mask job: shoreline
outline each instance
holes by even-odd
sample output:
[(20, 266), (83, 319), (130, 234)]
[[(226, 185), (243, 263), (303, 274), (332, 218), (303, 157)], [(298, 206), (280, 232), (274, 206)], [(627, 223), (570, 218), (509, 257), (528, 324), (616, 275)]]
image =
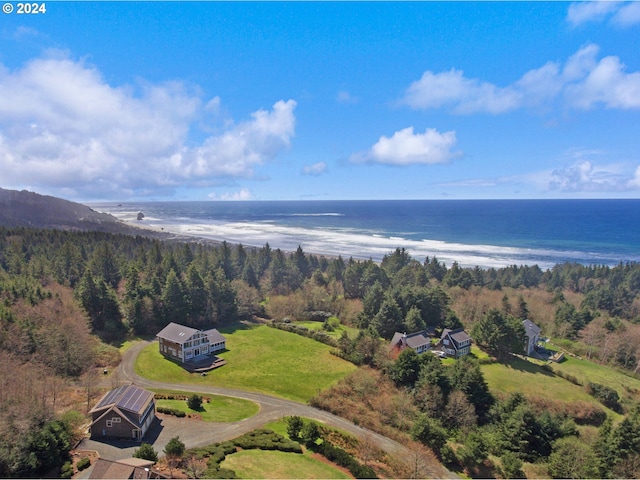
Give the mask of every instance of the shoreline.
[[(562, 235), (556, 240), (553, 233), (557, 230), (543, 226), (546, 233), (539, 238), (530, 232), (540, 230), (537, 225), (530, 228), (527, 218), (517, 226), (529, 228), (528, 237), (519, 238), (521, 230), (512, 230), (510, 222), (501, 218), (501, 224), (496, 232), (487, 222), (482, 230), (470, 230), (459, 236), (452, 235), (453, 230), (438, 230), (452, 225), (413, 213), (399, 218), (389, 217), (387, 212), (367, 211), (368, 216), (362, 216), (362, 210), (352, 212), (345, 207), (332, 210), (323, 207), (305, 210), (296, 202), (285, 202), (286, 206), (275, 209), (246, 208), (246, 202), (236, 202), (233, 207), (221, 207), (195, 202), (193, 207), (186, 208), (176, 202), (165, 204), (151, 202), (144, 204), (102, 204), (94, 207), (113, 216), (129, 227), (171, 240), (218, 244), (225, 242), (250, 248), (262, 248), (267, 243), (273, 248), (292, 253), (300, 246), (305, 253), (332, 258), (382, 261), (385, 256), (394, 252), (396, 248), (403, 248), (418, 262), (435, 257), (449, 268), (455, 263), (464, 268), (500, 269), (515, 266), (537, 266), (544, 271), (565, 263), (614, 266), (620, 263), (640, 263), (640, 257), (626, 239), (618, 245), (591, 241), (588, 232), (560, 231)], [(501, 235), (506, 222), (509, 235), (505, 239)], [(146, 215), (143, 220), (136, 220), (139, 211)], [(450, 238), (453, 240), (433, 240), (430, 233), (439, 238)], [(497, 243), (488, 243), (494, 237)], [(592, 229), (599, 225), (595, 220)], [(459, 243), (467, 240), (475, 243)]]

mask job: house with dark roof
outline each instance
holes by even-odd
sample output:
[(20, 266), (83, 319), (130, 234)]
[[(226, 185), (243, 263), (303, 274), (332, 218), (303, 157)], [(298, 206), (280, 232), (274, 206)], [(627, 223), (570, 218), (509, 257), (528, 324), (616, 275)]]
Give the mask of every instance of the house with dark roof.
[(459, 358), (470, 353), (471, 345), (471, 337), (465, 332), (463, 328), (459, 328), (451, 330), (445, 328), (442, 333), (440, 341), (437, 346), (441, 350), (448, 356)]
[(90, 428), (92, 438), (108, 437), (113, 438), (124, 438), (136, 440), (142, 439), (155, 418), (155, 402), (153, 393), (137, 386), (130, 384), (114, 389), (105, 394), (90, 412), (92, 420)]
[(431, 348), (431, 338), (435, 332), (431, 329), (428, 328), (422, 331), (409, 334), (397, 332), (394, 335), (390, 343), (389, 349), (391, 352), (396, 351), (398, 353), (406, 348), (412, 348), (416, 353), (421, 354), (427, 351)]
[(159, 345), (160, 353), (167, 357), (182, 363), (194, 362), (207, 357), (211, 354), (226, 349), (226, 339), (216, 328), (204, 331), (171, 322), (162, 330), (157, 335)]
[(525, 319), (523, 322), (524, 330), (525, 328), (526, 342), (524, 347), (525, 351), (525, 354), (529, 356), (536, 351), (535, 350), (540, 338), (541, 329), (529, 319)]

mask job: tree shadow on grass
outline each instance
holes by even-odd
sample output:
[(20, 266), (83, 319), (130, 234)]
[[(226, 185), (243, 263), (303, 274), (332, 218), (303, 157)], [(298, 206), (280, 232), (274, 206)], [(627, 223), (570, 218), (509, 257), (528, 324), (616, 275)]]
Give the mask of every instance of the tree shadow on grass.
[(523, 372), (534, 374), (540, 374), (551, 377), (556, 377), (553, 371), (542, 366), (526, 360), (515, 356), (512, 356), (507, 358), (502, 358), (499, 363), (506, 367)]

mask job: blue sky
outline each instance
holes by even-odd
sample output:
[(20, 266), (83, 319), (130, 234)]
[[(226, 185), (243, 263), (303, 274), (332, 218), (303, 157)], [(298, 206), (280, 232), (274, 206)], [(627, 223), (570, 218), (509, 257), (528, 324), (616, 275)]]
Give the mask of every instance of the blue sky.
[(267, 200), (509, 198), (638, 198), (640, 188), (640, 2), (354, 2), (221, 2), (46, 2), (46, 13), (19, 15), (15, 12), (0, 16), (0, 187), (26, 189), (79, 201), (176, 200)]

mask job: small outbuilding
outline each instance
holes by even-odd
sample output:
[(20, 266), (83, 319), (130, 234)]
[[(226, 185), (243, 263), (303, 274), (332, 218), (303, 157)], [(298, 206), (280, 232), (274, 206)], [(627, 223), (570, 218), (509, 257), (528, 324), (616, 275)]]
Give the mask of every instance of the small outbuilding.
[(90, 430), (92, 438), (112, 438), (141, 440), (149, 429), (155, 418), (155, 402), (153, 393), (137, 386), (130, 384), (112, 390), (105, 394), (90, 412), (92, 420)]

